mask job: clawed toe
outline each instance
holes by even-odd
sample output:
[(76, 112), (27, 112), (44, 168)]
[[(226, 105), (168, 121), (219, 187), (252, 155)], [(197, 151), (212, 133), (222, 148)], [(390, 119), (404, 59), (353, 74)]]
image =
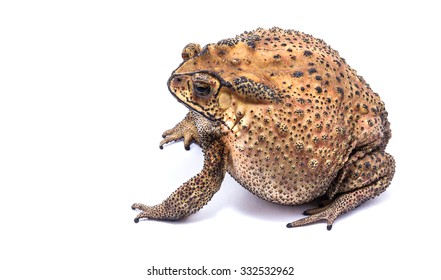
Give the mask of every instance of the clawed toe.
[(185, 149), (188, 150), (190, 149), (190, 146), (192, 142), (200, 143), (200, 139), (198, 133), (197, 128), (195, 127), (192, 113), (189, 113), (184, 119), (173, 128), (165, 131), (162, 135), (163, 139), (159, 146), (162, 150), (164, 145), (176, 141), (183, 140)]
[(296, 227), (307, 225), (321, 221), (326, 221), (327, 223), (327, 229), (331, 231), (333, 223), (334, 222), (337, 216), (335, 211), (334, 211), (329, 205), (324, 207), (313, 209), (308, 210), (304, 212), (304, 214), (309, 216), (292, 222), (287, 224), (288, 229), (289, 228)]
[(327, 222), (327, 230), (331, 230), (332, 229), (333, 221), (327, 220), (326, 218), (318, 217), (314, 217), (315, 215), (304, 218), (287, 224), (286, 226), (289, 228), (302, 226), (307, 225), (318, 222), (322, 220), (328, 221)]
[(135, 203), (130, 207), (134, 210), (140, 210), (141, 212), (135, 217), (134, 222), (137, 223), (141, 220), (139, 219), (150, 218), (152, 215), (152, 208), (153, 207), (138, 203)]
[(131, 206), (132, 210), (148, 211), (151, 207), (140, 203), (139, 203), (135, 203)]
[(149, 214), (146, 212), (142, 212), (140, 213), (135, 217), (134, 222), (137, 223), (141, 220), (139, 219), (145, 219), (149, 218)]
[(182, 132), (166, 131), (163, 135), (163, 139), (160, 143), (159, 147), (161, 148), (159, 149), (163, 149), (164, 145), (173, 142), (181, 140), (185, 141), (184, 142), (184, 146), (185, 150), (190, 150), (190, 146), (193, 141), (194, 143), (194, 138), (192, 134), (190, 133)]

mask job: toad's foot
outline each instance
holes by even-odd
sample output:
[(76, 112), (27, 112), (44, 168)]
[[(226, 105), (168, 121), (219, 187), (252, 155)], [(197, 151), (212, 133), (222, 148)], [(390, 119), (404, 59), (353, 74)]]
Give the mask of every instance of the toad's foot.
[[(159, 205), (155, 206), (149, 206), (142, 204), (138, 203), (134, 203), (132, 206), (133, 211), (134, 210), (140, 210), (141, 212), (135, 218), (133, 222), (138, 223), (140, 219), (164, 219), (161, 215), (162, 211), (164, 210), (159, 208), (164, 207)], [(170, 216), (169, 220), (173, 220)]]
[(200, 143), (200, 138), (192, 116), (191, 112), (186, 115), (186, 117), (173, 128), (165, 131), (162, 136), (164, 139), (160, 143), (160, 149), (162, 149), (165, 144), (183, 139), (184, 141), (184, 149), (189, 150), (192, 142)]
[(339, 197), (334, 202), (327, 205), (323, 207), (312, 209), (307, 210), (303, 213), (306, 215), (310, 215), (311, 216), (287, 224), (288, 228), (301, 226), (306, 225), (317, 222), (322, 220), (327, 221), (327, 229), (330, 230), (332, 229), (332, 225), (335, 220), (341, 213), (338, 213), (343, 209), (339, 209), (340, 207), (336, 205), (342, 203), (338, 203)]
[(147, 215), (147, 212), (149, 212), (151, 208), (152, 207), (142, 204), (138, 203), (134, 203), (131, 208), (133, 209), (131, 210), (138, 210), (143, 211), (137, 215), (134, 220), (135, 223), (138, 223), (140, 219), (141, 219), (144, 214)]
[[(394, 174), (395, 162), (391, 156), (384, 152), (376, 152), (367, 155), (355, 163), (350, 165), (346, 174), (352, 174), (346, 180), (342, 180), (347, 183), (340, 188), (347, 191), (341, 194), (328, 204), (320, 208), (305, 211), (305, 214), (311, 216), (287, 224), (288, 228), (301, 226), (317, 222), (323, 220), (327, 221), (327, 229), (330, 230), (335, 219), (339, 216), (353, 209), (368, 200), (373, 198), (383, 192), (389, 186)], [(369, 173), (362, 169), (368, 169)]]

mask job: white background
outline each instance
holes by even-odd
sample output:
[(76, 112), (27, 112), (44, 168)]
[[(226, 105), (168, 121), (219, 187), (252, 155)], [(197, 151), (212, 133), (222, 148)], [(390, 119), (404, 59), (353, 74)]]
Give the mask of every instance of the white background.
[[(439, 15), (433, 1), (317, 1), (124, 1), (2, 1), (0, 5), (0, 279), (166, 279), (166, 277), (147, 277), (146, 270), (153, 266), (227, 268), (239, 271), (232, 277), (206, 277), (210, 279), (248, 279), (239, 275), (240, 266), (295, 266), (295, 277), (271, 277), (277, 279), (431, 279), (439, 277), (440, 242), (439, 217), (440, 184), (439, 179), (440, 146), (439, 142), (440, 100), (439, 80), (440, 68)], [(261, 26), (267, 28), (274, 26), (299, 30), (323, 39), (340, 53), (367, 81), (386, 103), (393, 131), (393, 137), (387, 149), (395, 157), (397, 164), (395, 177), (389, 189), (378, 198), (337, 219), (332, 230), (328, 232), (324, 223), (293, 229), (284, 228), (286, 223), (301, 218), (303, 210), (311, 206), (283, 207), (260, 200), (245, 190), (227, 175), (221, 189), (204, 209), (183, 221), (174, 223), (149, 221), (132, 223), (136, 213), (129, 207), (135, 202), (158, 204), (186, 180), (199, 172), (202, 165), (202, 151), (194, 145), (188, 153), (180, 142), (160, 150), (158, 146), (163, 131), (173, 126), (185, 116), (187, 110), (168, 93), (166, 82), (170, 74), (181, 62), (181, 50), (188, 42), (212, 43)]]

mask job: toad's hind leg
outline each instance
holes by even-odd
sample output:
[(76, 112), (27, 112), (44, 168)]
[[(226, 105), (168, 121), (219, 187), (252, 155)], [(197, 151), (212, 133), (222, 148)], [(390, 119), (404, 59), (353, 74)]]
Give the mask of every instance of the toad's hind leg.
[(306, 211), (305, 214), (311, 216), (287, 224), (287, 227), (295, 227), (310, 224), (322, 220), (327, 221), (327, 227), (329, 231), (332, 227), (333, 223), (338, 216), (351, 210), (368, 200), (382, 193), (389, 185), (393, 177), (395, 168), (395, 162), (392, 156), (382, 151), (378, 151), (368, 154), (347, 166), (342, 170), (345, 178), (339, 178), (338, 182), (336, 187), (338, 191), (336, 198), (330, 203), (323, 207)]

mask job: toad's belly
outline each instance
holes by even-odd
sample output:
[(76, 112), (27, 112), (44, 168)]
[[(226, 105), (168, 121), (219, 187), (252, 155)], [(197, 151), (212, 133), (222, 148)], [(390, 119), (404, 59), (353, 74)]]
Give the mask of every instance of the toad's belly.
[(286, 151), (285, 153), (276, 149), (273, 151), (254, 151), (254, 149), (245, 149), (236, 145), (231, 151), (228, 166), (228, 173), (238, 182), (244, 187), (256, 195), (265, 200), (285, 205), (299, 205), (310, 201), (325, 194), (332, 181), (336, 176), (337, 172), (333, 172), (334, 161), (321, 158), (308, 157), (306, 154), (290, 154)]

